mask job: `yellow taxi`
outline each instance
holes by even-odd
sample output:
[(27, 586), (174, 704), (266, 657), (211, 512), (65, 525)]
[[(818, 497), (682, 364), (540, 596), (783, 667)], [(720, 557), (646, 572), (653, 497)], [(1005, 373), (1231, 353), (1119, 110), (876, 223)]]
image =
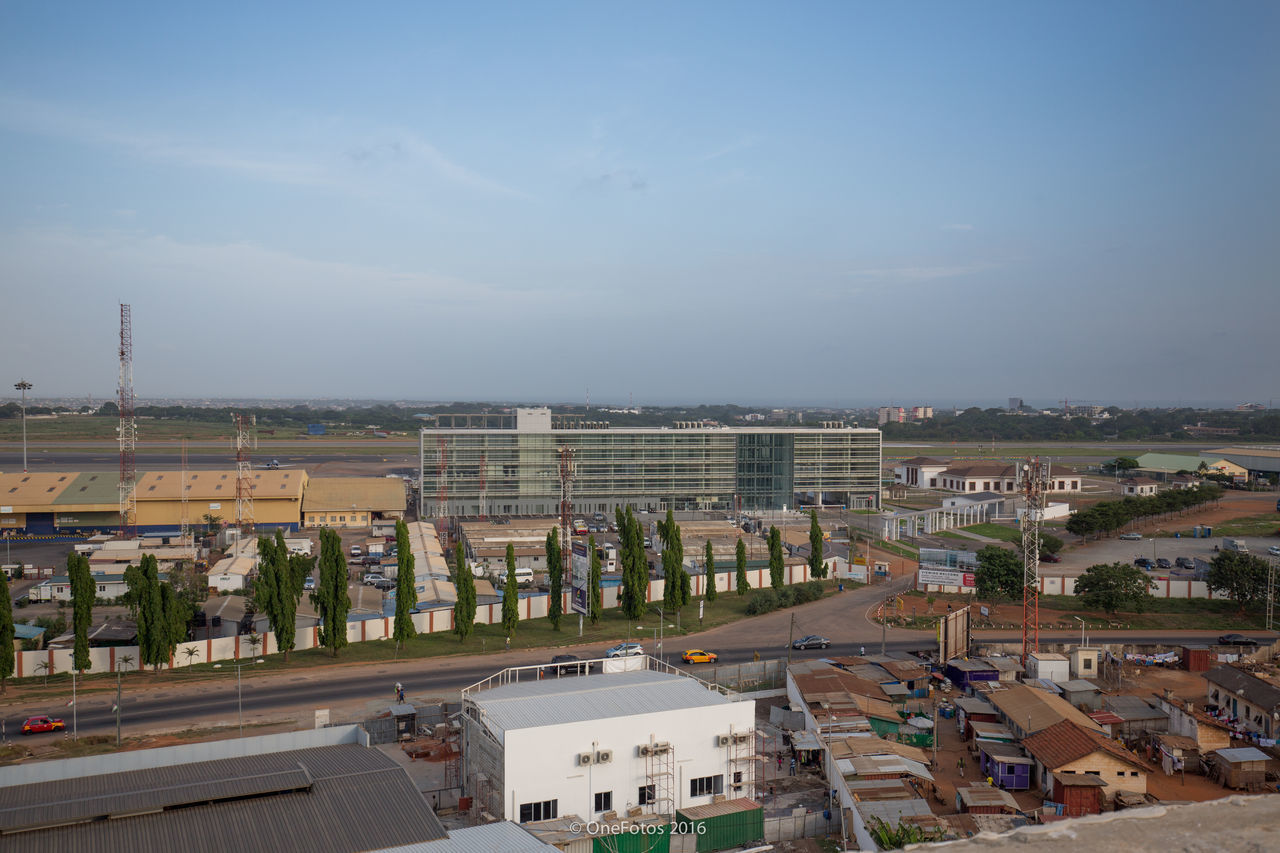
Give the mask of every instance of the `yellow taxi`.
[(683, 661), (688, 664), (699, 663), (715, 663), (719, 656), (715, 653), (697, 649), (692, 650), (685, 650), (682, 655)]

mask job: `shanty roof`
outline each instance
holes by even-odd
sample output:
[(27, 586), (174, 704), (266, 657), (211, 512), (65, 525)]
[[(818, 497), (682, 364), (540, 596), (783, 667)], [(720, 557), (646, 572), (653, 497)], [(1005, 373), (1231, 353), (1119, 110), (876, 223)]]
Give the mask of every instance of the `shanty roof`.
[(1101, 733), (1079, 726), (1069, 720), (1063, 720), (1023, 740), (1022, 744), (1027, 751), (1048, 769), (1052, 771), (1085, 757), (1095, 752), (1102, 752), (1145, 771), (1146, 767), (1138, 757)]
[(957, 787), (957, 794), (964, 805), (968, 808), (997, 806), (1017, 810), (1018, 806), (1016, 801), (1010, 793), (1004, 790), (984, 784), (978, 784), (969, 786)]
[(1008, 764), (1033, 764), (1032, 760), (1026, 756), (1024, 751), (1020, 745), (1015, 743), (984, 741), (979, 741), (976, 745), (979, 750), (998, 762)]
[(986, 696), (1013, 725), (1030, 732), (1038, 732), (1064, 720), (1071, 721), (1086, 728), (1097, 731), (1100, 727), (1085, 714), (1057, 695), (1024, 685), (1014, 684), (1003, 690), (994, 690)]
[(1221, 749), (1216, 751), (1216, 755), (1231, 763), (1254, 761), (1266, 761), (1270, 760), (1270, 756), (1255, 747), (1243, 747), (1237, 748)]
[(1057, 784), (1066, 786), (1083, 787), (1106, 787), (1108, 783), (1099, 776), (1089, 774), (1073, 773), (1067, 773), (1053, 772), (1053, 776)]
[(877, 818), (890, 827), (895, 827), (906, 817), (927, 817), (932, 816), (932, 812), (927, 801), (918, 798), (905, 799), (880, 800), (869, 802), (856, 802), (855, 807), (864, 820), (869, 822), (871, 818)]
[(989, 656), (982, 659), (1002, 672), (1014, 672), (1019, 673), (1023, 672), (1023, 666), (1017, 658), (1005, 656)]
[(761, 804), (749, 798), (739, 798), (699, 806), (683, 807), (678, 810), (678, 815), (688, 820), (697, 820), (729, 814), (735, 814), (763, 809)]
[(1100, 692), (1100, 688), (1091, 682), (1083, 679), (1073, 679), (1068, 681), (1062, 682), (1058, 685), (1063, 691), (1070, 692), (1080, 692), (1091, 691)]
[(1126, 721), (1145, 720), (1167, 718), (1167, 712), (1154, 708), (1139, 697), (1130, 695), (1117, 695), (1104, 698), (1104, 707)]
[(998, 671), (998, 667), (993, 664), (981, 659), (958, 659), (947, 661), (947, 666), (963, 672), (981, 672)]
[(107, 773), (75, 775), (50, 781), (8, 784), (0, 798), (0, 832), (13, 833), (12, 844), (25, 851), (124, 850), (139, 853), (179, 850), (216, 853), (234, 850), (266, 849), (304, 853), (368, 850), (445, 837), (444, 829), (402, 768), (381, 752), (355, 744), (339, 744)]
[(309, 479), (303, 497), (302, 512), (364, 511), (379, 512), (392, 512), (403, 511), (406, 506), (406, 495), (403, 480), (384, 477), (319, 477)]
[(470, 694), (486, 725), (500, 738), (505, 731), (726, 704), (731, 701), (720, 693), (707, 689), (694, 679), (650, 670), (634, 670), (625, 672), (510, 683)]
[(828, 745), (835, 759), (864, 755), (895, 755), (922, 763), (928, 763), (928, 756), (923, 749), (909, 745), (887, 740), (876, 736), (851, 736), (834, 740)]
[(1240, 696), (1255, 706), (1270, 710), (1280, 706), (1280, 688), (1231, 666), (1217, 666), (1205, 673), (1205, 679), (1233, 694)]

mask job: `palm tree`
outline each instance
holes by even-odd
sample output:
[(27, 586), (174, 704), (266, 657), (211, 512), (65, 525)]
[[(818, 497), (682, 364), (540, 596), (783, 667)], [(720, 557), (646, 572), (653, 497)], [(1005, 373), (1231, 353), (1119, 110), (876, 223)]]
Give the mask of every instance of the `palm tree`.
[(40, 661), (36, 663), (35, 668), (37, 674), (43, 673), (44, 677), (44, 685), (47, 686), (47, 678), (50, 671), (50, 664), (46, 661)]
[(186, 662), (189, 667), (192, 664), (193, 658), (198, 658), (200, 654), (198, 646), (193, 645), (183, 647), (180, 651), (186, 658)]
[(136, 659), (131, 655), (126, 654), (119, 658), (117, 669), (119, 671), (125, 670), (132, 666)]
[(250, 647), (251, 653), (251, 657), (255, 657), (257, 653), (257, 648), (262, 644), (262, 639), (260, 635), (255, 632), (248, 635), (247, 641)]

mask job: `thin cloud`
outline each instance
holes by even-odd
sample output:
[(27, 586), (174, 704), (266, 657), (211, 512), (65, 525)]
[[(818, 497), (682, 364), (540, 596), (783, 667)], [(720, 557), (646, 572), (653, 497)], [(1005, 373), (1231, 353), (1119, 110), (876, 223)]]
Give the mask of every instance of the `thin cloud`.
[(847, 274), (853, 277), (868, 280), (878, 280), (908, 283), (922, 282), (968, 275), (995, 268), (996, 264), (982, 263), (978, 264), (943, 266), (915, 266), (853, 270)]

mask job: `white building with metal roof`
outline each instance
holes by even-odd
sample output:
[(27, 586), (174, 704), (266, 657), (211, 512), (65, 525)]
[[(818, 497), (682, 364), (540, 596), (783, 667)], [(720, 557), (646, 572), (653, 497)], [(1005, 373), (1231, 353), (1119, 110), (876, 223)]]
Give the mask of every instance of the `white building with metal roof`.
[(463, 691), (463, 735), (464, 793), (474, 798), (477, 808), (500, 818), (526, 823), (575, 814), (596, 818), (648, 814), (672, 815), (678, 808), (755, 795), (756, 763), (755, 702), (678, 672), (646, 656), (592, 662), (592, 675), (558, 675), (551, 667), (512, 667)]

